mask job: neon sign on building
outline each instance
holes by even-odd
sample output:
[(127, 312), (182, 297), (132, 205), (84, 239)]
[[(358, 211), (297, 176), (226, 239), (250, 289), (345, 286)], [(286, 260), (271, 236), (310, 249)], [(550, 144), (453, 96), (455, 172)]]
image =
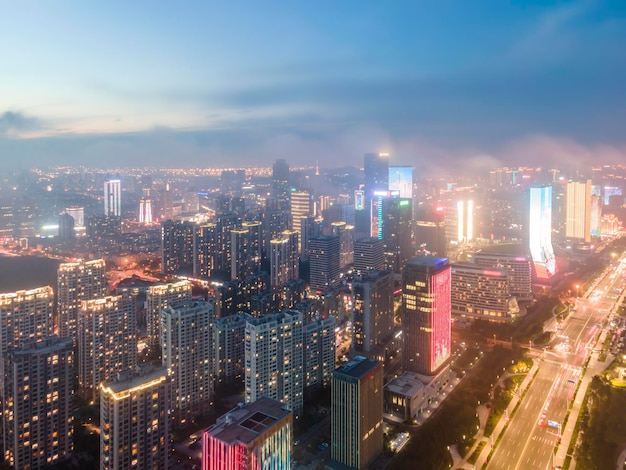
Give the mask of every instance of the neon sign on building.
[(529, 208), (529, 247), (537, 279), (549, 279), (556, 273), (557, 269), (555, 256), (551, 241), (552, 223), (552, 186), (545, 186), (543, 187), (534, 187), (530, 188)]

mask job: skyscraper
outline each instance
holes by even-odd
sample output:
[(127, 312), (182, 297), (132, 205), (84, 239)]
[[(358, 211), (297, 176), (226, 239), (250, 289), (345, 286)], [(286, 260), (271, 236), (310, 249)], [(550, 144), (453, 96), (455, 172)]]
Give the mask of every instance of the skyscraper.
[(566, 237), (580, 240), (589, 243), (591, 239), (592, 194), (592, 188), (591, 179), (581, 182), (573, 181), (567, 182), (566, 195), (566, 208), (565, 233)]
[(127, 469), (146, 470), (169, 469), (171, 421), (169, 414), (172, 396), (171, 383), (165, 368), (154, 369), (152, 365), (143, 365), (136, 371), (126, 370), (118, 374), (114, 380), (104, 383), (100, 387), (100, 470), (123, 470)]
[(287, 310), (280, 313), (270, 314), (257, 318), (250, 319), (246, 324), (245, 349), (245, 399), (248, 404), (263, 396), (278, 400), (283, 403), (297, 415), (303, 411), (303, 317), (301, 313), (296, 311)]
[(385, 262), (386, 268), (399, 273), (406, 260), (414, 256), (415, 253), (412, 246), (412, 222), (413, 218), (412, 209), (412, 200), (407, 198), (390, 197), (382, 199), (382, 239), (384, 243)]
[(368, 153), (364, 155), (364, 172), (365, 196), (367, 200), (371, 200), (372, 196), (375, 191), (389, 191), (389, 154), (385, 153)]
[(369, 270), (382, 271), (385, 265), (384, 256), (384, 242), (376, 238), (370, 237), (357, 240), (354, 244), (354, 273), (361, 274)]
[(357, 352), (368, 353), (377, 345), (387, 339), (392, 332), (394, 324), (393, 283), (393, 276), (391, 272), (368, 271), (362, 276), (355, 278), (352, 284), (353, 310), (352, 314), (353, 332), (352, 348)]
[(289, 193), (290, 189), (289, 184), (289, 166), (284, 159), (278, 159), (273, 166), (272, 183), (272, 196), (278, 199), (279, 203), (279, 208), (283, 210), (289, 208)]
[(194, 223), (185, 221), (177, 221), (167, 220), (161, 223), (162, 235), (162, 243), (161, 247), (162, 257), (162, 272), (166, 274), (173, 274), (181, 271), (192, 272), (194, 265), (194, 250), (197, 227)]
[(526, 231), (527, 245), (529, 247), (533, 263), (533, 270), (535, 278), (541, 281), (551, 278), (557, 271), (556, 259), (552, 245), (552, 186), (543, 186), (541, 187), (530, 187), (529, 192), (528, 215), (528, 226)]
[(104, 182), (104, 216), (114, 216), (121, 217), (121, 180), (118, 178), (107, 178)]
[(299, 278), (298, 233), (295, 231), (284, 231), (277, 238), (270, 241), (270, 274), (272, 287), (279, 287), (291, 280)]
[(100, 383), (111, 380), (120, 372), (137, 365), (137, 327), (135, 310), (131, 296), (119, 295), (84, 301), (79, 316), (77, 341), (78, 345), (78, 377), (79, 393), (87, 400), (95, 400), (99, 392)]
[(444, 364), (450, 356), (451, 338), (451, 317), (450, 266), (447, 258), (428, 256), (419, 256), (407, 262), (403, 272), (403, 297), (402, 301), (403, 313), (402, 323), (404, 340), (403, 357), (403, 370), (425, 375), (434, 375)]
[(334, 282), (338, 280), (340, 271), (339, 267), (340, 259), (340, 240), (339, 236), (335, 236), (321, 235), (323, 236), (314, 237), (309, 240), (310, 281), (310, 286), (313, 290), (317, 289), (321, 290), (329, 286)]
[(231, 230), (231, 266), (230, 270), (231, 276), (231, 280), (239, 279), (244, 280), (246, 276), (256, 273), (260, 270), (261, 254), (261, 224), (258, 222), (244, 222), (241, 228)]
[(336, 320), (335, 316), (329, 316), (325, 318), (320, 318), (310, 321), (304, 323), (303, 331), (304, 353), (304, 385), (305, 393), (309, 393), (315, 390), (329, 385), (335, 368), (336, 352), (335, 332)]
[(413, 199), (413, 168), (410, 166), (389, 166), (389, 191), (399, 191), (399, 197), (404, 198)]
[(331, 455), (332, 460), (351, 469), (367, 469), (383, 451), (383, 372), (382, 363), (362, 356), (357, 356), (334, 371), (331, 387)]
[(245, 339), (246, 322), (250, 321), (253, 317), (249, 313), (242, 312), (216, 319), (214, 329), (215, 358), (216, 368), (216, 380), (221, 383), (244, 383), (244, 375)]
[(167, 369), (173, 383), (173, 393), (176, 424), (186, 425), (197, 414), (209, 410), (214, 398), (214, 380), (215, 370), (213, 334), (214, 310), (214, 302), (204, 301), (194, 301), (191, 305), (177, 308), (169, 306), (161, 310), (161, 339), (162, 363)]
[(293, 421), (292, 413), (282, 403), (266, 397), (262, 397), (255, 401), (236, 408), (218, 418), (216, 424), (212, 425), (204, 432), (202, 440), (202, 470), (260, 470), (264, 469), (281, 470), (291, 470), (291, 440)]
[(60, 264), (57, 273), (57, 306), (59, 337), (64, 338), (72, 338), (75, 342), (77, 330), (79, 312), (83, 301), (106, 297), (107, 292), (106, 271), (105, 260), (81, 260), (76, 262)]
[(354, 260), (354, 226), (348, 225), (343, 221), (338, 222), (333, 222), (331, 225), (332, 235), (336, 235), (339, 236), (340, 246), (340, 269), (345, 269), (347, 266), (352, 264)]
[(43, 468), (69, 458), (73, 448), (73, 383), (74, 377), (73, 344), (71, 337), (61, 340), (54, 335), (39, 341), (33, 341), (7, 353), (5, 361), (5, 370), (8, 394), (3, 398), (4, 458), (5, 463), (17, 469)]
[[(298, 232), (299, 238), (302, 241), (302, 236), (301, 219), (306, 218), (313, 215), (313, 203), (311, 193), (307, 190), (301, 190), (297, 191), (292, 191), (290, 194), (291, 229)], [(302, 243), (301, 244), (300, 249), (302, 249)]]
[(151, 346), (156, 346), (160, 344), (160, 326), (161, 310), (169, 306), (177, 307), (190, 305), (192, 300), (192, 289), (190, 281), (180, 281), (175, 283), (170, 283), (152, 286), (148, 288), (146, 295), (146, 314), (147, 334), (148, 344)]

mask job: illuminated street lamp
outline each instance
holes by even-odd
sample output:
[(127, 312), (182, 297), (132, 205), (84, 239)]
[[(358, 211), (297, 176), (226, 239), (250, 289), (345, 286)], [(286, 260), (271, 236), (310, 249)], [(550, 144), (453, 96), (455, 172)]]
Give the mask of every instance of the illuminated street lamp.
[(579, 293), (580, 285), (578, 284), (575, 285), (577, 297), (581, 296), (580, 295)]

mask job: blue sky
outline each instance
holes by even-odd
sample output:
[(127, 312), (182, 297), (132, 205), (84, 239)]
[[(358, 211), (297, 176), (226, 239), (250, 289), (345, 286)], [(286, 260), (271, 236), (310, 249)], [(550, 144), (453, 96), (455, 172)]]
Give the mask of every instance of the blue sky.
[(430, 172), (459, 163), (475, 168), (500, 164), (564, 164), (583, 167), (597, 161), (613, 162), (625, 158), (626, 142), (623, 131), (626, 114), (626, 1), (526, 2), (442, 0), (435, 1), (181, 2), (77, 2), (71, 1), (0, 2), (0, 161), (5, 168), (36, 165), (84, 164), (102, 166), (209, 166), (267, 164), (284, 157), (295, 166), (319, 159), (321, 165), (361, 164), (363, 152), (390, 150), (394, 164), (411, 164)]

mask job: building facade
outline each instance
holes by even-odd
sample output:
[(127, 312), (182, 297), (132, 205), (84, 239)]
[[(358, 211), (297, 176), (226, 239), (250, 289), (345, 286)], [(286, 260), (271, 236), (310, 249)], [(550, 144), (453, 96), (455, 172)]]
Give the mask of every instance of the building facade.
[(353, 309), (352, 316), (353, 331), (352, 348), (356, 353), (369, 353), (376, 345), (380, 344), (389, 337), (393, 330), (394, 322), (394, 304), (393, 300), (394, 282), (392, 273), (387, 271), (368, 271), (364, 275), (356, 277), (352, 284)]
[(149, 287), (146, 294), (146, 315), (147, 337), (149, 346), (156, 346), (160, 344), (160, 326), (161, 310), (169, 306), (173, 306), (177, 307), (190, 305), (192, 300), (192, 289), (190, 281), (181, 281), (174, 283), (161, 284)]

